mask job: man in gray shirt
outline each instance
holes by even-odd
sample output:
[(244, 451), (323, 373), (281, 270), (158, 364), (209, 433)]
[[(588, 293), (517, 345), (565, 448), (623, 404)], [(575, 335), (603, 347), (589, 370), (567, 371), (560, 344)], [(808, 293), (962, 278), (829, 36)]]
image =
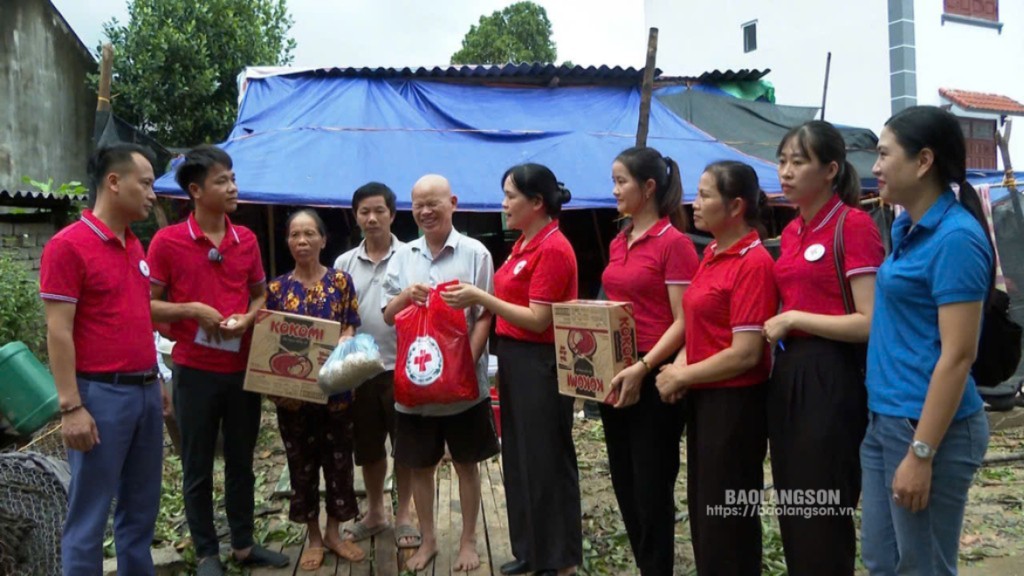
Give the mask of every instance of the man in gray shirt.
[[(359, 301), (359, 313), (362, 324), (357, 331), (373, 336), (382, 356), (387, 371), (363, 384), (357, 391), (350, 410), (354, 427), (354, 446), (355, 464), (361, 466), (367, 493), (368, 509), (364, 518), (345, 529), (352, 541), (358, 542), (380, 533), (390, 527), (384, 504), (384, 488), (387, 472), (385, 441), (390, 434), (392, 446), (396, 443), (393, 377), (396, 352), (396, 336), (394, 328), (385, 323), (380, 305), (387, 266), (396, 250), (404, 245), (390, 231), (396, 211), (396, 196), (390, 188), (380, 182), (370, 182), (356, 190), (352, 199), (352, 209), (364, 239), (359, 246), (338, 256), (333, 268), (350, 273)], [(395, 517), (395, 541), (398, 548), (417, 548), (421, 543), (420, 534), (411, 521), (411, 476), (409, 468), (396, 463), (394, 470), (398, 495), (398, 506)]]
[[(481, 306), (473, 306), (466, 310), (470, 341), (479, 387), (477, 399), (466, 402), (408, 407), (397, 403), (395, 461), (412, 469), (413, 492), (422, 533), (422, 544), (407, 563), (407, 569), (419, 571), (429, 564), (437, 552), (433, 507), (435, 469), (448, 445), (459, 481), (463, 526), (458, 555), (452, 566), (453, 572), (473, 571), (480, 565), (475, 536), (480, 504), (480, 480), (478, 463), (497, 454), (499, 450), (489, 399), (486, 346), (492, 314)], [(462, 235), (453, 228), (452, 217), (458, 203), (446, 178), (428, 174), (417, 181), (412, 190), (412, 212), (423, 236), (397, 250), (388, 265), (382, 301), (385, 322), (392, 325), (396, 315), (408, 306), (424, 304), (431, 287), (452, 280), (472, 284), (489, 293), (493, 293), (493, 263), (489, 252), (479, 241)]]

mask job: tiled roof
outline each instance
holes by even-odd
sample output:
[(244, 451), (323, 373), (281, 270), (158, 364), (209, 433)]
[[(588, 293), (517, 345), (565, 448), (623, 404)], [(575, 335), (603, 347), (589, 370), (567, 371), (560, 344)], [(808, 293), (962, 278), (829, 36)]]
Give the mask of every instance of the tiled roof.
[(941, 96), (963, 109), (991, 112), (1013, 115), (1024, 115), (1024, 104), (1006, 96), (1002, 95), (946, 88), (940, 88), (939, 92)]

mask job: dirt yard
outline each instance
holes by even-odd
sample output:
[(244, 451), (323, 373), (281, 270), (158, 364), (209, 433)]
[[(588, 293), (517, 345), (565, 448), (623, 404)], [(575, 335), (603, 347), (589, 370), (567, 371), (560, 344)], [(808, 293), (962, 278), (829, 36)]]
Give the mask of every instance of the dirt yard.
[[(985, 466), (978, 474), (971, 492), (961, 540), (961, 573), (967, 576), (1024, 576), (1024, 462), (1017, 461)], [(575, 431), (583, 498), (584, 562), (580, 573), (594, 576), (635, 574), (627, 539), (611, 486), (600, 420), (577, 418)], [(284, 453), (277, 430), (276, 415), (267, 403), (256, 455), (257, 493), (257, 537), (265, 543), (289, 546), (301, 543), (305, 533), (300, 527), (287, 521), (287, 501), (274, 495), (281, 487), (278, 482), (285, 467)], [(185, 523), (181, 494), (180, 459), (170, 452), (165, 459), (164, 487), (154, 549), (178, 549), (183, 557), (162, 573), (190, 573), (194, 564)], [(676, 574), (694, 574), (685, 501), (685, 446), (677, 491)], [(786, 574), (780, 538), (775, 520), (767, 517), (763, 522), (765, 533), (764, 574), (772, 576)], [(1024, 426), (1014, 421), (1013, 426), (992, 433), (988, 458), (1020, 454), (1024, 449)], [(218, 460), (215, 498), (219, 503), (217, 518), (219, 531), (226, 536), (227, 530), (220, 490), (222, 486), (222, 462)], [(32, 447), (50, 455), (60, 455), (59, 432)], [(114, 552), (111, 537), (105, 547), (109, 556)], [(766, 462), (766, 481), (770, 483), (770, 470)], [(237, 567), (229, 566), (231, 573), (242, 574)], [(867, 574), (862, 568), (857, 574)]]

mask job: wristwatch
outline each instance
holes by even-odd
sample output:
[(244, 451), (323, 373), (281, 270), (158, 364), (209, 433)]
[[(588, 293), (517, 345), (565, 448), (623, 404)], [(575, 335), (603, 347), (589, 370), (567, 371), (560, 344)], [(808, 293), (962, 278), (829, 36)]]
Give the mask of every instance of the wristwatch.
[(915, 456), (921, 459), (929, 459), (933, 457), (936, 450), (926, 443), (918, 440), (914, 440), (911, 445), (911, 448)]

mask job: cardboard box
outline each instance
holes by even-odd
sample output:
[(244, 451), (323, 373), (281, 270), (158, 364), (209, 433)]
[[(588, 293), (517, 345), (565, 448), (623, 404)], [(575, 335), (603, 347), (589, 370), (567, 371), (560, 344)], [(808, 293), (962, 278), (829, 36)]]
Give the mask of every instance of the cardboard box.
[(590, 399), (613, 405), (617, 400), (617, 394), (611, 390), (610, 382), (618, 372), (638, 361), (635, 324), (631, 303), (588, 300), (576, 300), (553, 305), (553, 320), (558, 374), (559, 392), (564, 395)]
[(244, 390), (297, 399), (326, 405), (327, 397), (317, 385), (317, 376), (321, 367), (338, 343), (341, 328), (338, 322), (267, 310), (260, 310), (257, 315), (244, 385)]

